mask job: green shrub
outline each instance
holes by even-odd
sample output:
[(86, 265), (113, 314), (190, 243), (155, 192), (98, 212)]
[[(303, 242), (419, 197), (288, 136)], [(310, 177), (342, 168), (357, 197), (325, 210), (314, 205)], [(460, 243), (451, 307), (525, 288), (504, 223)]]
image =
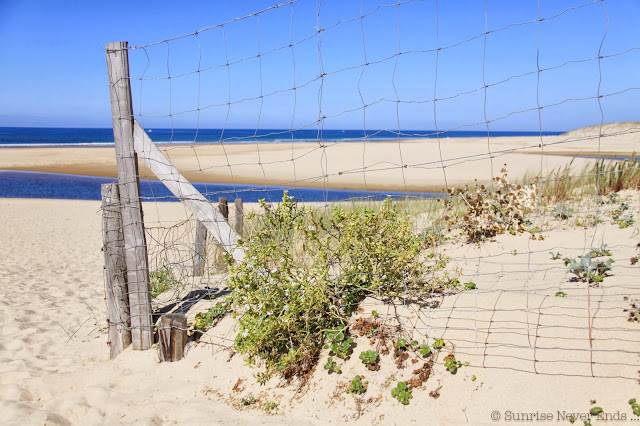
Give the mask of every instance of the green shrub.
[(262, 199), (263, 216), (251, 218), (254, 231), (237, 244), (245, 250), (245, 262), (230, 265), (229, 287), (232, 291), (232, 307), (240, 329), (235, 344), (237, 350), (246, 355), (250, 362), (262, 358), (266, 363), (268, 376), (279, 370), (285, 377), (308, 372), (315, 364), (326, 337), (330, 339), (330, 347), (337, 356), (346, 356), (343, 346), (351, 344), (343, 333), (340, 342), (334, 341), (346, 327), (348, 317), (357, 307), (358, 302), (369, 294), (392, 296), (423, 285), (423, 276), (427, 270), (419, 259), (421, 244), (420, 237), (412, 234), (410, 218), (399, 214), (391, 199), (384, 201), (378, 211), (361, 205), (350, 212), (334, 206), (329, 215), (318, 214), (310, 208), (300, 208), (285, 191), (282, 202), (274, 208), (267, 207)]

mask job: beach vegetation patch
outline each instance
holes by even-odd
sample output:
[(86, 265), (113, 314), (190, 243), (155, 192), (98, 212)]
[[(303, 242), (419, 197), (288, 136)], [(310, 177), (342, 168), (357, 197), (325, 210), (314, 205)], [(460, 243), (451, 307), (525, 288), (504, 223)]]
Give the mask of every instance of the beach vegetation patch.
[(460, 225), (469, 242), (478, 242), (494, 236), (508, 232), (514, 234), (521, 233), (528, 230), (524, 215), (535, 208), (538, 190), (536, 184), (522, 185), (509, 182), (506, 168), (502, 168), (500, 176), (494, 178), (493, 188), (488, 188), (484, 185), (477, 185), (473, 188), (466, 187), (455, 189), (449, 191), (450, 196), (459, 198), (467, 208), (462, 217), (454, 215), (450, 223)]
[(602, 282), (612, 269), (613, 260), (609, 258), (607, 261), (599, 260), (594, 261), (590, 254), (587, 254), (576, 259), (564, 258), (564, 263), (568, 268), (570, 273), (574, 274), (580, 280), (584, 282), (593, 283), (597, 284)]
[(154, 270), (149, 273), (151, 292), (151, 297), (154, 298), (168, 290), (177, 288), (182, 285), (175, 277), (173, 270), (170, 266), (165, 266)]
[(227, 314), (231, 312), (231, 307), (228, 301), (223, 302), (217, 302), (215, 305), (205, 312), (197, 313), (194, 321), (191, 325), (194, 329), (198, 331), (203, 332), (214, 326), (218, 322)]
[[(261, 214), (248, 215), (251, 222), (250, 231), (237, 245), (245, 250), (245, 261), (237, 264), (230, 262), (229, 287), (232, 291), (231, 306), (239, 327), (234, 348), (247, 356), (250, 363), (260, 360), (265, 361), (267, 377), (279, 372), (287, 379), (297, 376), (305, 376), (314, 368), (319, 352), (325, 345), (337, 357), (346, 358), (352, 349), (353, 340), (347, 335), (348, 318), (357, 308), (359, 302), (369, 295), (390, 298), (404, 294), (408, 291), (431, 291), (435, 275), (446, 266), (446, 261), (427, 265), (419, 258), (424, 241), (412, 232), (412, 220), (405, 214), (401, 213), (389, 197), (376, 208), (364, 205), (348, 210), (335, 206), (328, 213), (301, 207), (285, 192), (281, 203), (273, 207), (260, 200)], [(445, 288), (446, 284), (438, 283), (437, 288)]]

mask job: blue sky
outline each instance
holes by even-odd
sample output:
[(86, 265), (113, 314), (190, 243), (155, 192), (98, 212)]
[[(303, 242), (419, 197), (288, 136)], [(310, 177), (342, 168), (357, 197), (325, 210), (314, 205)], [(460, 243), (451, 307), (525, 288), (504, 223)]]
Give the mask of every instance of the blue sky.
[[(605, 122), (640, 120), (640, 84), (640, 2), (636, 0), (517, 0), (425, 0), (378, 8), (391, 1), (324, 0), (319, 3), (319, 25), (326, 30), (318, 34), (318, 1), (301, 0), (260, 15), (177, 40), (130, 51), (134, 112), (146, 127), (316, 128), (319, 116), (327, 116), (322, 125), (328, 129), (434, 129), (484, 130), (488, 119), (492, 130), (564, 130), (600, 123), (602, 107)], [(273, 6), (276, 1), (68, 1), (0, 0), (0, 126), (81, 127), (111, 127), (104, 44), (127, 39), (131, 46), (139, 46), (186, 34)], [(542, 69), (597, 57), (603, 37), (602, 56), (628, 52), (600, 60), (583, 61), (541, 72), (538, 83), (537, 61)], [(597, 99), (570, 101), (566, 99), (595, 97), (600, 83), (600, 94), (624, 93)], [(539, 15), (546, 18), (561, 15), (541, 22), (502, 27), (536, 20)], [(537, 104), (545, 106), (538, 119)], [(485, 22), (491, 33), (484, 38)], [(435, 49), (459, 44), (436, 53)], [(434, 94), (437, 99), (434, 118)]]

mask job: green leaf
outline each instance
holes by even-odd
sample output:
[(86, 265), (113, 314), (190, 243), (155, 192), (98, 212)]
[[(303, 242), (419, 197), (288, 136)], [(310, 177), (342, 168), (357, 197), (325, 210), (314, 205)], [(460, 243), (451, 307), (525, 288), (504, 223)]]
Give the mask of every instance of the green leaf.
[(431, 349), (426, 345), (422, 345), (419, 350), (421, 355), (425, 356), (430, 354), (431, 353)]
[(590, 409), (590, 414), (596, 416), (602, 413), (603, 411), (604, 410), (600, 407), (594, 407)]

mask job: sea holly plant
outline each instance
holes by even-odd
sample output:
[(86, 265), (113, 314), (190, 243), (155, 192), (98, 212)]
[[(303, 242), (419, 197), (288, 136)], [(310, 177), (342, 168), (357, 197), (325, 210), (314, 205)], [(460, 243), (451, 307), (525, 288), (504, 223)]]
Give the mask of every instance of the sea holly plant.
[(581, 281), (591, 283), (599, 283), (603, 281), (605, 276), (611, 271), (613, 260), (609, 259), (606, 261), (593, 261), (592, 255), (588, 254), (587, 255), (581, 256), (577, 259), (564, 258), (564, 264), (569, 267), (569, 271), (578, 277)]
[(392, 389), (391, 393), (392, 397), (396, 398), (398, 401), (404, 405), (408, 405), (411, 398), (413, 398), (411, 390), (405, 382), (398, 382), (397, 386)]
[(589, 255), (593, 258), (597, 257), (612, 256), (612, 255), (611, 251), (607, 248), (607, 244), (601, 244), (600, 248), (595, 248), (590, 251)]
[(559, 251), (557, 252), (549, 252), (552, 260), (557, 260), (561, 258), (562, 256), (562, 255)]

